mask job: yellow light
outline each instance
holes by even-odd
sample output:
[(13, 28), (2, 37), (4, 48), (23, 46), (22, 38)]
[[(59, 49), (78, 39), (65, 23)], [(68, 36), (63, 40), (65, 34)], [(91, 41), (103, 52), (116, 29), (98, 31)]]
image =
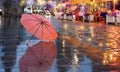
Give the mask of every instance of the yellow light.
[(103, 46), (103, 43), (99, 43), (99, 46)]
[(92, 38), (88, 38), (87, 41), (92, 41)]
[(20, 3), (21, 7), (22, 6), (25, 4), (25, 0), (21, 0)]
[(85, 30), (84, 26), (80, 26), (80, 30)]
[(66, 23), (64, 26), (64, 29), (67, 29), (68, 27), (68, 25)]
[(110, 63), (114, 64), (113, 63), (115, 64), (116, 63), (119, 56), (119, 53), (114, 51), (115, 50), (108, 50), (104, 53), (103, 54), (103, 64), (105, 65), (108, 64), (112, 64)]
[(118, 0), (114, 0), (114, 3), (118, 2), (116, 1)]
[(102, 3), (101, 5), (103, 8), (104, 4), (104, 3)]
[(38, 5), (44, 5), (45, 3), (45, 1), (43, 0), (37, 0)]

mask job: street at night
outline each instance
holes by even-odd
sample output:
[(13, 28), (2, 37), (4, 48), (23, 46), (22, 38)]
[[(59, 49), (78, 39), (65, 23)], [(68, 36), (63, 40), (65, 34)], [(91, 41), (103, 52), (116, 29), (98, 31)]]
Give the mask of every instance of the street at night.
[[(96, 22), (86, 23), (88, 22), (73, 21), (61, 20), (55, 19), (52, 15), (52, 17), (48, 19), (52, 22), (58, 34), (58, 38), (55, 40), (55, 44), (57, 51), (57, 55), (52, 64), (48, 70), (50, 72), (104, 72), (119, 72), (120, 70), (119, 54), (120, 33), (120, 29), (119, 25), (110, 24), (106, 25), (105, 23), (101, 22)], [(27, 48), (26, 41), (30, 39), (31, 35), (27, 32), (21, 24), (19, 20), (20, 20), (20, 17), (13, 17), (7, 18), (9, 17), (5, 17), (1, 19), (0, 34), (0, 58), (1, 56), (0, 63), (0, 72), (19, 72), (19, 61), (22, 56), (26, 51)], [(33, 40), (32, 38), (30, 45), (33, 45), (40, 41), (38, 40), (40, 39), (35, 38)]]
[(0, 72), (120, 72), (120, 0), (0, 0)]

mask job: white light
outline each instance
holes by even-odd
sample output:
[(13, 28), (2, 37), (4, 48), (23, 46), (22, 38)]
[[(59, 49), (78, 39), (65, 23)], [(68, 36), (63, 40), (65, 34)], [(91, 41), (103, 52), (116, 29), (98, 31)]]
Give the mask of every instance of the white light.
[(37, 4), (40, 5), (44, 5), (45, 3), (45, 1), (43, 0), (37, 0)]

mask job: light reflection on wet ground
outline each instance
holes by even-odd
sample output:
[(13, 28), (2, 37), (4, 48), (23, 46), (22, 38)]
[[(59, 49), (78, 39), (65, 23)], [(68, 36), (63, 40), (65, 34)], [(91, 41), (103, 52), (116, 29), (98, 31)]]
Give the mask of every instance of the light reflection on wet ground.
[[(91, 24), (93, 23), (85, 24), (81, 24), (81, 23), (78, 25), (72, 25), (64, 24), (62, 28), (65, 27), (65, 29), (61, 30), (62, 33), (67, 40), (69, 36), (73, 37), (77, 39), (81, 42), (81, 45), (83, 49), (79, 51), (80, 54), (80, 52), (86, 55), (88, 59), (89, 58), (92, 62), (92, 65), (91, 63), (93, 70), (92, 68), (92, 72), (98, 72), (105, 71), (109, 72), (111, 71), (115, 71), (119, 72), (120, 63), (119, 58), (120, 60), (119, 56), (119, 52), (120, 48), (119, 50), (120, 45), (119, 43), (120, 37), (119, 32), (120, 34), (120, 27), (118, 26), (106, 25), (98, 23), (94, 24), (95, 23)], [(68, 43), (71, 42), (73, 41), (69, 41)], [(73, 38), (69, 38), (70, 40)], [(77, 42), (78, 44), (78, 41)], [(73, 48), (74, 50), (74, 47)]]
[[(57, 20), (51, 19), (53, 24), (55, 27), (59, 35), (58, 39), (56, 40), (55, 45), (57, 49), (58, 54), (53, 63), (49, 72), (120, 72), (120, 54), (119, 50), (120, 46), (120, 26), (110, 25), (105, 25), (101, 23), (84, 23), (80, 22), (64, 21)], [(5, 18), (4, 25), (6, 22), (6, 26), (2, 25), (0, 31), (0, 58), (1, 56), (0, 63), (0, 72), (5, 72), (4, 69), (7, 72), (19, 72), (19, 69), (18, 64), (21, 57), (25, 52), (27, 48), (27, 47), (24, 42), (30, 38), (30, 36), (24, 29), (19, 22), (19, 18), (15, 18), (13, 17), (9, 19)], [(39, 41), (35, 37), (31, 43), (33, 45)]]

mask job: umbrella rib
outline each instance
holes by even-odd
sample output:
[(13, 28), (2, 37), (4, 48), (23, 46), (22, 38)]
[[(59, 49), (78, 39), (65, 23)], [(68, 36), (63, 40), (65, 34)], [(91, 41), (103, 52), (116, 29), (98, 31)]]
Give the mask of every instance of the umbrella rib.
[[(39, 19), (39, 18), (34, 16), (34, 15), (31, 16), (35, 17), (38, 21), (42, 21), (41, 24), (42, 22), (45, 24), (47, 21), (44, 21), (44, 23), (42, 19), (43, 18)], [(50, 26), (49, 24), (48, 26)]]
[[(43, 21), (42, 18), (40, 20), (37, 16), (36, 18), (33, 14), (33, 18), (34, 16), (38, 21), (42, 21), (40, 22), (45, 24), (47, 21)], [(48, 24), (48, 26), (49, 26), (49, 25)]]
[[(31, 41), (32, 39), (37, 32), (40, 28), (41, 25), (39, 25), (39, 26), (35, 31), (30, 39)], [(34, 28), (36, 26), (35, 24)], [(31, 31), (33, 29), (32, 27)]]
[(36, 21), (40, 22), (38, 20), (28, 19), (22, 21), (29, 21), (30, 20)]
[(42, 32), (43, 35), (41, 37), (42, 39), (44, 34), (43, 33), (44, 33), (43, 30), (43, 25), (41, 23), (42, 28)]
[[(43, 28), (40, 27), (42, 26), (43, 27), (42, 23), (34, 33), (33, 35), (35, 35), (40, 28), (42, 29), (43, 29)], [(44, 33), (43, 30), (42, 31), (42, 35)], [(31, 40), (33, 38), (32, 36)], [(43, 38), (43, 35), (42, 36)]]
[[(42, 38), (44, 37), (44, 29), (43, 28), (45, 27), (47, 31), (48, 29), (48, 33), (50, 34), (50, 36), (47, 37), (49, 40), (49, 38), (52, 39), (52, 35), (51, 37), (52, 34), (53, 35), (51, 31), (50, 32), (49, 28), (54, 31), (55, 31), (54, 27), (52, 25), (51, 27), (52, 23), (46, 22), (48, 21), (41, 18), (42, 17), (37, 17), (37, 15), (33, 16), (35, 15), (31, 15), (35, 18), (37, 19), (27, 19), (23, 21), (28, 21), (33, 20), (31, 21), (35, 21), (39, 22), (34, 25), (32, 25), (34, 26), (27, 31), (31, 31), (32, 30), (36, 27), (36, 30), (34, 30), (33, 34), (30, 40), (33, 38), (33, 37), (41, 27), (41, 30), (42, 28), (41, 32), (43, 35), (41, 35), (41, 39)], [(39, 25), (38, 28), (36, 26)], [(51, 25), (49, 25), (50, 23)], [(48, 24), (47, 25), (47, 23), (48, 23)], [(46, 31), (45, 30), (45, 32), (46, 32)]]
[(43, 22), (43, 23), (47, 29), (47, 25), (48, 26), (54, 30), (55, 29), (46, 23), (48, 21)]
[[(36, 17), (33, 15), (31, 15), (37, 19), (38, 20), (33, 20), (36, 21), (40, 22), (40, 19)], [(37, 24), (31, 29), (27, 31), (29, 31), (33, 29)], [(27, 19), (27, 21), (32, 20), (34, 19)], [(39, 22), (38, 24), (40, 24)], [(25, 21), (25, 20), (24, 19), (24, 21)]]
[(27, 31), (31, 31), (33, 29), (35, 29), (33, 28), (39, 24), (38, 22), (36, 25), (35, 25), (30, 29)]
[(32, 16), (34, 17), (39, 21), (44, 21), (42, 19), (40, 20), (37, 16), (36, 18), (33, 14)]
[[(48, 28), (47, 26), (50, 26), (48, 25), (44, 23), (44, 24), (46, 28), (46, 30), (47, 28), (49, 32), (52, 36), (52, 33)], [(51, 26), (50, 27), (54, 30)], [(52, 38), (52, 37), (51, 36), (51, 38)]]
[(45, 21), (44, 24), (46, 24), (46, 25), (51, 27), (52, 28), (51, 26), (47, 24), (47, 21)]
[(38, 28), (33, 35), (35, 35), (40, 28), (42, 29), (42, 31), (41, 29), (43, 35), (41, 37), (42, 39), (44, 34), (43, 33), (44, 33), (43, 30), (43, 26), (42, 23)]
[(54, 30), (54, 28), (47, 24), (45, 23), (48, 21), (44, 22), (45, 26), (47, 27), (48, 26)]
[[(48, 24), (45, 23), (48, 21), (43, 22), (42, 18), (40, 19), (34, 16), (32, 16), (38, 19), (40, 21), (41, 21), (42, 28), (43, 26), (43, 23), (47, 29), (48, 29), (46, 25)], [(42, 35), (44, 33), (43, 30), (43, 28), (42, 29)], [(36, 32), (34, 34), (39, 30), (39, 27), (37, 31), (36, 29)], [(52, 28), (54, 30), (51, 26), (47, 25)], [(49, 30), (48, 31), (52, 34)], [(43, 35), (42, 36), (43, 38)]]
[[(33, 36), (30, 38), (30, 41), (40, 28), (41, 25), (42, 25), (42, 27), (44, 26), (41, 23), (44, 23), (42, 19), (41, 20), (33, 15), (32, 16), (36, 18), (38, 22), (40, 22), (41, 21), (41, 23), (38, 23), (38, 24), (41, 24), (36, 31), (34, 32)], [(42, 30), (42, 33), (43, 33), (43, 30)], [(34, 26), (35, 27), (37, 24)], [(34, 29), (33, 28), (31, 30)], [(42, 29), (43, 29), (43, 28)]]

